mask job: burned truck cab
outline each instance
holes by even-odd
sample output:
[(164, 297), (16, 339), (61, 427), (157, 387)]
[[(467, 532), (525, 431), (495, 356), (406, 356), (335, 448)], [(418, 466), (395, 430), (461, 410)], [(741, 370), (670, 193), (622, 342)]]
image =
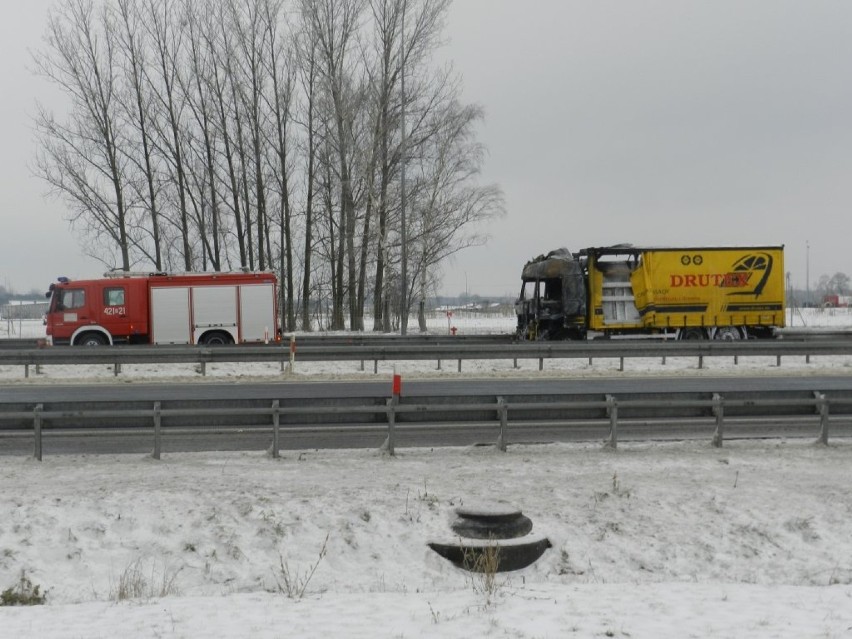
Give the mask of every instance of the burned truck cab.
[(587, 296), (583, 263), (566, 248), (561, 248), (530, 260), (524, 267), (522, 273), (522, 285), (519, 297), (515, 304), (517, 319), (517, 335), (519, 339), (534, 340), (585, 339), (586, 330), (586, 314)]

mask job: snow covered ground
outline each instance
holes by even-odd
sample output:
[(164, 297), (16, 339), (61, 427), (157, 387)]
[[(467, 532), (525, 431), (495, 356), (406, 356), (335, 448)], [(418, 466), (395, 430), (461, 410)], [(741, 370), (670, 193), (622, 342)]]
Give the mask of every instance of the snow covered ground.
[[(279, 461), (258, 453), (167, 454), (160, 462), (141, 456), (51, 456), (42, 461), (0, 457), (0, 591), (17, 592), (22, 575), (47, 594), (45, 606), (0, 607), (0, 637), (78, 638), (197, 637), (631, 637), (839, 638), (852, 636), (852, 440), (833, 439), (828, 448), (801, 441), (740, 441), (715, 450), (706, 442), (622, 444), (614, 453), (595, 443), (511, 446), (505, 455), (490, 447), (401, 449), (393, 459), (375, 451), (284, 451)], [(487, 579), (456, 568), (426, 547), (429, 540), (450, 538), (455, 507), (496, 502), (517, 506), (534, 521), (534, 533), (546, 535), (554, 546), (529, 568)], [(574, 372), (547, 369), (543, 374), (761, 374), (765, 363), (715, 364), (700, 372), (694, 361), (629, 363), (624, 373), (608, 362), (580, 362)], [(2, 383), (52, 384), (82, 377), (110, 382), (111, 367), (49, 368), (25, 381), (20, 370), (2, 371)], [(785, 362), (780, 374), (849, 373), (848, 362)], [(457, 375), (455, 366), (411, 363), (411, 375)], [(228, 368), (212, 376), (281, 376), (277, 365), (268, 370)], [(303, 363), (295, 376), (372, 375), (372, 371), (309, 371)], [(508, 362), (506, 371), (476, 370), (478, 374), (537, 375), (537, 363), (515, 372)], [(151, 375), (202, 380), (192, 367), (185, 371), (153, 371)], [(120, 383), (140, 378), (125, 366)]]
[[(289, 451), (277, 462), (258, 453), (170, 454), (160, 462), (136, 456), (51, 457), (44, 462), (5, 458), (0, 465), (0, 586), (13, 587), (22, 573), (47, 593), (47, 606), (0, 608), (0, 636), (52, 638), (175, 637), (712, 637), (848, 637), (852, 631), (852, 495), (849, 469), (852, 441), (825, 447), (779, 442), (733, 442), (720, 450), (701, 443), (640, 444), (607, 453), (597, 445), (515, 446), (503, 455), (492, 448), (406, 449), (393, 459), (371, 451)], [(538, 562), (521, 571), (498, 574), (493, 584), (456, 568), (426, 547), (429, 540), (449, 537), (455, 507), (493, 501), (515, 505), (533, 520), (535, 533), (547, 535), (553, 545)]]

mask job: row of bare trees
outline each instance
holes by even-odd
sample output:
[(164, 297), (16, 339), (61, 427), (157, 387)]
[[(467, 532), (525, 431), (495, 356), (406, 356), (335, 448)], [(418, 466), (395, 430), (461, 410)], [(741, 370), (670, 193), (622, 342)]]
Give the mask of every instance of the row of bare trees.
[[(328, 328), (364, 330), (364, 317), (372, 315), (375, 330), (386, 330), (403, 315), (401, 300), (419, 299), (433, 287), (447, 257), (484, 239), (483, 223), (504, 210), (500, 188), (477, 183), (484, 153), (475, 132), (482, 110), (461, 102), (458, 77), (433, 63), (450, 0), (64, 0), (49, 16), (44, 49), (35, 55), (36, 67), (70, 99), (67, 113), (58, 116), (42, 106), (36, 118), (40, 147), (35, 169), (69, 205), (70, 218), (91, 253), (110, 267), (126, 270), (197, 270), (275, 269), (280, 278), (283, 329), (310, 329), (317, 316), (326, 317)], [(404, 242), (408, 276), (404, 292), (399, 275)]]

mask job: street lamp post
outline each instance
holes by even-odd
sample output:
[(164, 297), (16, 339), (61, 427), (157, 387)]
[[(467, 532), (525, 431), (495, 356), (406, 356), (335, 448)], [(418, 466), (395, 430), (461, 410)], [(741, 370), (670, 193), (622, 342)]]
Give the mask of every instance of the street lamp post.
[(805, 305), (810, 307), (810, 287), (809, 264), (809, 241), (806, 241), (806, 298)]

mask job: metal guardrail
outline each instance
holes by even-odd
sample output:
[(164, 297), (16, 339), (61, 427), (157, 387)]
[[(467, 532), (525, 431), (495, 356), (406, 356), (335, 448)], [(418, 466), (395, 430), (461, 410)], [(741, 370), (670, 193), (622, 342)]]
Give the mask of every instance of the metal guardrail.
[[(407, 335), (367, 332), (352, 332), (348, 333), (299, 333), (298, 340), (300, 347), (311, 346), (390, 346), (404, 344), (414, 345), (433, 344), (507, 344), (518, 341), (515, 333), (499, 333), (477, 334), (412, 333)], [(776, 330), (776, 338), (790, 340), (852, 340), (852, 328), (823, 328), (790, 327)], [(0, 350), (37, 348), (44, 338), (13, 338), (0, 338)], [(668, 340), (665, 336), (648, 335), (641, 338), (631, 337), (613, 338), (614, 341), (626, 341), (640, 339), (647, 342), (658, 343)], [(596, 338), (589, 341), (599, 343), (606, 338)]]
[(254, 400), (203, 402), (173, 400), (150, 403), (105, 400), (27, 404), (0, 404), (0, 438), (25, 437), (33, 439), (33, 457), (42, 460), (44, 436), (75, 436), (138, 435), (150, 436), (154, 458), (159, 459), (165, 442), (172, 436), (254, 432), (271, 437), (269, 453), (278, 458), (282, 434), (333, 434), (356, 430), (385, 436), (382, 448), (393, 455), (399, 434), (449, 428), (490, 431), (498, 449), (505, 451), (511, 439), (520, 440), (535, 427), (564, 434), (581, 429), (601, 435), (607, 432), (605, 446), (617, 448), (620, 429), (636, 430), (635, 438), (661, 437), (648, 429), (666, 425), (684, 428), (713, 427), (712, 444), (720, 447), (732, 428), (743, 426), (737, 437), (767, 437), (766, 432), (784, 428), (787, 436), (816, 436), (817, 443), (828, 444), (830, 425), (845, 424), (845, 435), (852, 435), (852, 389), (847, 391), (803, 392), (778, 391), (713, 393), (644, 393), (536, 396), (446, 396), (406, 398), (377, 396), (334, 400), (309, 399)]
[[(516, 340), (516, 336), (512, 333), (468, 334), (425, 334), (415, 333), (406, 335), (363, 332), (351, 333), (310, 333), (300, 334), (297, 339), (300, 346), (331, 346), (375, 345), (389, 346), (403, 344), (506, 344)], [(36, 349), (45, 338), (0, 338), (0, 351), (10, 349)], [(197, 346), (187, 346), (187, 348), (197, 348)], [(148, 349), (153, 346), (143, 346)]]
[(15, 349), (27, 349), (38, 348), (40, 340), (32, 338), (10, 338), (4, 337), (0, 339), (0, 350)]
[(432, 360), (437, 362), (439, 370), (443, 361), (457, 361), (461, 373), (463, 360), (513, 360), (515, 367), (520, 359), (537, 359), (541, 371), (545, 360), (560, 359), (619, 359), (623, 370), (625, 358), (657, 358), (665, 362), (667, 357), (696, 357), (700, 369), (706, 357), (732, 357), (736, 363), (740, 357), (769, 356), (776, 358), (776, 365), (780, 366), (783, 357), (796, 356), (805, 357), (808, 363), (813, 356), (852, 356), (852, 340), (817, 340), (677, 341), (672, 342), (612, 340), (581, 342), (517, 342), (501, 344), (481, 344), (457, 343), (450, 338), (441, 343), (427, 344), (408, 342), (389, 344), (364, 344), (321, 346), (307, 346), (283, 344), (256, 346), (245, 345), (209, 347), (187, 346), (136, 346), (80, 348), (76, 347), (54, 347), (0, 351), (0, 365), (24, 365), (26, 377), (31, 366), (102, 364), (112, 365), (117, 376), (123, 364), (199, 364), (203, 376), (209, 363), (260, 362), (280, 362), (282, 370), (293, 371), (296, 361), (325, 362), (361, 361), (362, 370), (366, 361), (373, 361), (375, 373), (380, 361)]
[(852, 338), (852, 329), (849, 328), (809, 327), (788, 327), (786, 328), (776, 329), (775, 333), (777, 338), (786, 339), (848, 339)]

